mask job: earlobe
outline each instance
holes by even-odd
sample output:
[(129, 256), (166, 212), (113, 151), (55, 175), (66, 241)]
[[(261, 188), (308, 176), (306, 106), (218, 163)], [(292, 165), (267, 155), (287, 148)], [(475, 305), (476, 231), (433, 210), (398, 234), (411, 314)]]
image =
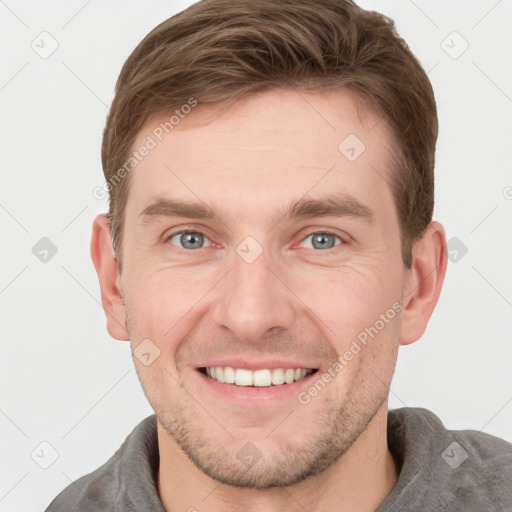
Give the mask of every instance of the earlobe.
[(94, 220), (90, 247), (92, 260), (96, 270), (100, 284), (102, 305), (106, 315), (108, 332), (113, 338), (125, 341), (130, 339), (126, 328), (126, 312), (123, 297), (121, 277), (119, 276), (117, 263), (113, 249), (109, 223), (108, 218), (103, 214), (99, 214)]
[(440, 295), (447, 267), (446, 238), (444, 228), (440, 223), (434, 221), (429, 224), (423, 237), (415, 245), (413, 249), (413, 260), (412, 267), (407, 272), (403, 294), (403, 307), (400, 332), (400, 345), (407, 345), (416, 341), (423, 335)]

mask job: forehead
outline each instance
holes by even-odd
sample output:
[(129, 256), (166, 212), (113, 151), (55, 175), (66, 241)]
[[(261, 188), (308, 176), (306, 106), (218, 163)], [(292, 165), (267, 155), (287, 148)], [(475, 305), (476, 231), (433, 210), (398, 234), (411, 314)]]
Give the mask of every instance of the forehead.
[(135, 210), (139, 213), (157, 198), (171, 197), (186, 200), (202, 201), (214, 210), (226, 211), (238, 205), (237, 215), (242, 216), (270, 210), (275, 206), (280, 209), (291, 200), (340, 192), (382, 208), (392, 199), (388, 185), (392, 137), (386, 122), (377, 114), (360, 106), (348, 91), (315, 94), (279, 89), (243, 98), (224, 110), (219, 106), (199, 106), (157, 115), (149, 119), (138, 135), (131, 149), (135, 151), (150, 141), (152, 147), (131, 172), (127, 210)]

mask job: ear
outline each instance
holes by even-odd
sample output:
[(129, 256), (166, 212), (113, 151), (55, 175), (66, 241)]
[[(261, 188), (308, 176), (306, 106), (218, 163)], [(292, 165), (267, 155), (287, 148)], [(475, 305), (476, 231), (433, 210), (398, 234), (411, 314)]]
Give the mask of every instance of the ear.
[(99, 214), (94, 221), (90, 248), (92, 259), (100, 282), (102, 304), (107, 318), (107, 329), (109, 333), (113, 338), (124, 341), (129, 340), (129, 336), (126, 326), (126, 312), (123, 298), (121, 277), (118, 272), (117, 261), (113, 249), (109, 221), (105, 214)]
[(423, 237), (414, 245), (412, 253), (413, 259), (411, 268), (406, 270), (406, 276), (403, 293), (403, 306), (400, 333), (400, 345), (407, 345), (416, 341), (424, 334), (429, 320), (437, 303), (442, 287), (447, 267), (446, 235), (443, 226), (439, 223), (434, 221), (429, 224)]

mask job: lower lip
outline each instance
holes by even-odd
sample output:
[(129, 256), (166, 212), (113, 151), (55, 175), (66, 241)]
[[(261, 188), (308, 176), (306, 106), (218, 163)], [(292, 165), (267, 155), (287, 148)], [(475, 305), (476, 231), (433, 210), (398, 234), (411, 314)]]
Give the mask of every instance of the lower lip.
[(300, 381), (287, 384), (277, 385), (273, 385), (265, 387), (253, 386), (240, 386), (233, 384), (220, 383), (197, 370), (195, 372), (203, 383), (213, 392), (246, 405), (249, 401), (253, 405), (259, 402), (266, 401), (266, 403), (273, 401), (278, 401), (292, 397), (296, 399), (302, 389), (309, 386), (312, 379), (318, 372), (310, 374)]

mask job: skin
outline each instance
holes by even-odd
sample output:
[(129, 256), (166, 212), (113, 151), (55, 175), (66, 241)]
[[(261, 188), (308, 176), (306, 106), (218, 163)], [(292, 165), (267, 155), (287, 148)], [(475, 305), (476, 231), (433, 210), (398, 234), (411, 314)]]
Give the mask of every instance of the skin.
[[(386, 438), (387, 400), (399, 346), (409, 344), (422, 337), (439, 296), (447, 267), (444, 226), (433, 221), (413, 250), (413, 268), (405, 269), (401, 255), (399, 222), (389, 185), (391, 134), (386, 122), (370, 110), (359, 111), (351, 94), (345, 91), (316, 94), (279, 89), (241, 99), (224, 112), (213, 106), (198, 106), (133, 169), (126, 209), (122, 276), (117, 271), (107, 219), (101, 214), (94, 220), (91, 253), (98, 274), (109, 333), (118, 340), (130, 340), (132, 350), (148, 338), (161, 352), (147, 367), (134, 357), (141, 384), (157, 416), (160, 459), (158, 489), (166, 511), (280, 511), (375, 510), (395, 486), (400, 468), (388, 450)], [(403, 309), (306, 405), (300, 404), (295, 393), (278, 400), (253, 400), (241, 404), (212, 390), (195, 368), (202, 361), (237, 355), (249, 361), (262, 357), (299, 358), (319, 368), (318, 377), (329, 370), (338, 355), (346, 352), (357, 335), (372, 325), (398, 301)], [(280, 213), (292, 201), (305, 197), (319, 199), (335, 191), (349, 194), (374, 211), (374, 222), (354, 217), (319, 217), (285, 220)], [(158, 197), (203, 202), (217, 214), (215, 219), (160, 217), (143, 226), (138, 214)], [(367, 149), (352, 163), (337, 148), (348, 134), (357, 134)], [(186, 249), (175, 234), (186, 228), (195, 229), (207, 236), (201, 249)], [(264, 250), (253, 263), (246, 262), (235, 249), (250, 235)], [(335, 235), (333, 248), (314, 248), (311, 234), (326, 231)], [(139, 147), (166, 116), (152, 117), (139, 134), (133, 148)], [(252, 465), (243, 464), (237, 454), (250, 441), (261, 457)], [(312, 385), (304, 381), (297, 389), (306, 392)]]

